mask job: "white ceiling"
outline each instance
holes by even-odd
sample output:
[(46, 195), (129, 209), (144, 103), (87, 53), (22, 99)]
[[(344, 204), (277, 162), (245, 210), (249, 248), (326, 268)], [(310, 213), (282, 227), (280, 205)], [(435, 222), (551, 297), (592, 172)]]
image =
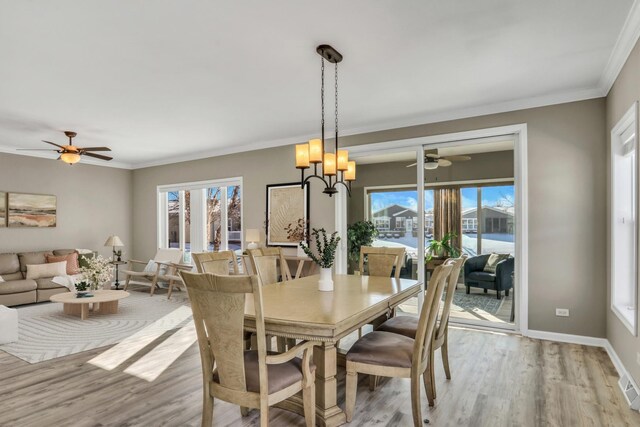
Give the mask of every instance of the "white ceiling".
[(515, 108), (603, 96), (616, 73), (628, 53), (616, 54), (616, 44), (634, 0), (489, 0), (321, 1), (280, 0), (222, 1), (35, 0), (0, 2), (0, 144), (2, 151), (42, 147), (41, 139), (63, 142), (62, 129), (76, 130), (78, 145), (109, 145), (120, 166), (138, 166), (302, 141), (319, 131), (319, 57), (315, 52), (316, 45), (329, 42), (346, 58), (340, 65), (341, 125), (348, 134), (509, 108)]

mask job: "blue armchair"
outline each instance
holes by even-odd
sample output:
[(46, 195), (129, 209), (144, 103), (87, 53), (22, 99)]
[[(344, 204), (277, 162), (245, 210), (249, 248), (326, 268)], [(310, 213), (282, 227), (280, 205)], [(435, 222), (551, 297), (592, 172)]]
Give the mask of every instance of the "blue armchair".
[(512, 274), (514, 271), (514, 258), (511, 257), (498, 263), (495, 274), (483, 271), (490, 255), (488, 254), (469, 258), (464, 265), (464, 280), (466, 288), (466, 293), (469, 294), (471, 287), (483, 288), (486, 294), (489, 289), (497, 291), (497, 299), (501, 299), (502, 295), (501, 292), (504, 291), (506, 296), (509, 296), (509, 292), (513, 287), (513, 281)]

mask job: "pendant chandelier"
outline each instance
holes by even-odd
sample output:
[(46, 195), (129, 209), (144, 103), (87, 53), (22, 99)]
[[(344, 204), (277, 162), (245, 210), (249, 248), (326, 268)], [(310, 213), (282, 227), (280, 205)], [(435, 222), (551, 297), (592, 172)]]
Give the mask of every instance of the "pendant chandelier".
[[(338, 192), (336, 186), (341, 183), (347, 190), (349, 196), (351, 196), (351, 183), (356, 177), (356, 166), (355, 161), (348, 161), (348, 150), (339, 150), (338, 125), (338, 63), (342, 61), (342, 55), (329, 45), (319, 45), (316, 50), (321, 57), (321, 139), (311, 139), (308, 143), (296, 145), (296, 168), (301, 170), (301, 187), (305, 187), (311, 178), (317, 178), (323, 181), (325, 186), (323, 192), (331, 197)], [(335, 65), (335, 148), (333, 152), (325, 150), (325, 111), (324, 80), (325, 60)], [(305, 170), (310, 168), (313, 163), (313, 173), (305, 178)]]

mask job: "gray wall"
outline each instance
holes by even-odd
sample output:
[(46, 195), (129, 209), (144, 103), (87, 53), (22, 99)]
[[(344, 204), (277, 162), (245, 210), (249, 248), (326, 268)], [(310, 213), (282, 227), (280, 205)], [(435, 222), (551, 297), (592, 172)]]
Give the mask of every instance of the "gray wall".
[[(279, 147), (271, 149), (267, 149), (148, 168), (133, 170), (133, 189), (134, 193), (133, 216), (134, 239), (136, 243), (136, 256), (140, 259), (151, 259), (155, 253), (157, 244), (157, 235), (156, 193), (158, 185), (226, 178), (243, 176), (243, 221), (244, 229), (257, 228), (262, 230), (262, 244), (265, 240), (264, 226), (266, 207), (266, 185), (299, 181), (301, 176), (295, 167), (293, 147)], [(322, 194), (322, 188), (320, 180), (312, 180), (310, 204), (310, 226), (315, 227), (326, 227), (329, 232), (334, 229), (334, 199)]]
[[(605, 99), (585, 101), (365, 134), (342, 138), (345, 146), (480, 129), (522, 123), (528, 123), (529, 215), (529, 328), (536, 330), (600, 337), (605, 337), (606, 262), (601, 244), (606, 239), (605, 226), (606, 167), (605, 162)], [(137, 170), (133, 172), (134, 211), (133, 224), (136, 257), (148, 259), (154, 254), (156, 243), (156, 185), (237, 176), (244, 176), (245, 228), (261, 228), (264, 220), (266, 184), (299, 180), (298, 171), (293, 168), (294, 150), (289, 146)], [(322, 225), (331, 230), (334, 226), (334, 202), (322, 194), (316, 183), (311, 201), (311, 221), (314, 226)], [(567, 318), (555, 317), (555, 307), (570, 308), (571, 316)]]
[(123, 249), (127, 255), (133, 254), (133, 245), (131, 226), (132, 172), (127, 170), (80, 164), (69, 166), (59, 161), (16, 155), (0, 153), (0, 191), (57, 195), (57, 226), (53, 228), (0, 228), (0, 253), (65, 248), (84, 248), (97, 250), (105, 256), (111, 256), (111, 249), (102, 246), (110, 234), (117, 234), (126, 245)]
[[(475, 154), (471, 155), (471, 160), (463, 162), (458, 162), (448, 167), (441, 167), (434, 170), (425, 170), (425, 183), (465, 181), (514, 177), (514, 151), (501, 151), (497, 152)], [(348, 224), (365, 219), (364, 204), (364, 187), (392, 185), (416, 185), (416, 167), (406, 168), (413, 161), (367, 164), (359, 166), (357, 172), (357, 179), (352, 186), (352, 196), (348, 203)]]
[[(606, 157), (604, 162), (609, 170), (610, 157), (608, 148), (610, 145), (610, 131), (631, 106), (634, 101), (640, 100), (640, 45), (636, 45), (608, 95), (606, 102), (606, 119), (607, 141)], [(607, 303), (605, 308), (607, 315), (607, 337), (626, 368), (638, 384), (640, 384), (640, 367), (636, 361), (636, 355), (640, 350), (640, 338), (633, 336), (610, 309), (610, 279), (609, 247), (606, 258), (607, 262)], [(610, 195), (607, 195), (607, 206), (610, 202)], [(607, 175), (610, 183), (610, 174)], [(607, 234), (609, 230), (607, 226)]]
[[(599, 337), (605, 337), (606, 261), (601, 243), (606, 239), (605, 225), (606, 168), (605, 161), (605, 99), (591, 100), (391, 130), (353, 136), (344, 139), (350, 144), (362, 144), (473, 130), (526, 122), (528, 128), (529, 246), (529, 329)], [(567, 318), (555, 317), (555, 307), (569, 308), (571, 316)]]

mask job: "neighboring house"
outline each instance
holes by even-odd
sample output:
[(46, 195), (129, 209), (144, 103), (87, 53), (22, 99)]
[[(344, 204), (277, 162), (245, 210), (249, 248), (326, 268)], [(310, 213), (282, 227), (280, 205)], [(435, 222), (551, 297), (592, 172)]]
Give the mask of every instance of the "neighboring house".
[[(415, 210), (396, 204), (394, 204), (377, 211), (372, 214), (372, 220), (378, 231), (385, 232), (409, 232), (416, 233), (418, 226), (417, 218), (418, 214)], [(433, 210), (425, 212), (425, 224), (427, 233), (433, 233)]]
[[(509, 234), (513, 234), (515, 225), (514, 214), (514, 208), (508, 208), (483, 206), (481, 210), (482, 233)], [(463, 233), (478, 233), (478, 215), (477, 208), (470, 208), (463, 211), (462, 216), (462, 229)]]

